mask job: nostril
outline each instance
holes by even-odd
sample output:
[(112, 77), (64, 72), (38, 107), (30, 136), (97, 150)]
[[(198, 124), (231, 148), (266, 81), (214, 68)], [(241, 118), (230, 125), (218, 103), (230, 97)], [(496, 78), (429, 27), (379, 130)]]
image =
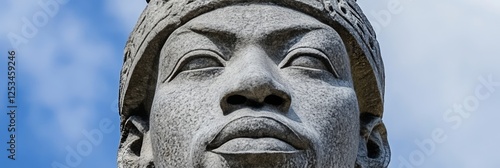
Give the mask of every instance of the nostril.
[(265, 103), (277, 106), (282, 105), (284, 103), (284, 99), (279, 96), (275, 95), (270, 95), (266, 97), (264, 101)]
[(226, 102), (232, 105), (237, 105), (244, 104), (247, 100), (247, 98), (243, 96), (239, 95), (231, 95), (233, 96), (229, 96), (226, 101), (228, 101)]

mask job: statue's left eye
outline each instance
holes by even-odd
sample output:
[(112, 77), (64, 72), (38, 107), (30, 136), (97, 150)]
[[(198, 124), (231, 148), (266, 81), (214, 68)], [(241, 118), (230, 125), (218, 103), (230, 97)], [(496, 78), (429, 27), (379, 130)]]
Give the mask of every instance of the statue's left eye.
[(327, 56), (322, 52), (316, 49), (310, 48), (298, 48), (289, 52), (282, 62), (279, 66), (282, 68), (288, 68), (286, 67), (314, 70), (322, 70), (327, 71), (331, 73), (336, 77), (338, 78), (338, 75)]
[(302, 56), (297, 56), (290, 61), (289, 62), (286, 66), (301, 67), (306, 68), (319, 69), (328, 71), (328, 69), (322, 61), (315, 56), (311, 55), (300, 55)]

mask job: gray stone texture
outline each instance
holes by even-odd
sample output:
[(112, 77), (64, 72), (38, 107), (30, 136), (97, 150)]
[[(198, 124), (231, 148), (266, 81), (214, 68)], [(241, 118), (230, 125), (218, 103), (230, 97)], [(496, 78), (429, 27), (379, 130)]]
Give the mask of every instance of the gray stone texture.
[(388, 167), (390, 153), (385, 127), (382, 121), (384, 84), (384, 74), (383, 65), (374, 31), (358, 6), (353, 0), (184, 0), (151, 0), (141, 16), (127, 43), (124, 63), (121, 75), (120, 92), (121, 139), (118, 154), (118, 167), (319, 167), (357, 168), (370, 167)]

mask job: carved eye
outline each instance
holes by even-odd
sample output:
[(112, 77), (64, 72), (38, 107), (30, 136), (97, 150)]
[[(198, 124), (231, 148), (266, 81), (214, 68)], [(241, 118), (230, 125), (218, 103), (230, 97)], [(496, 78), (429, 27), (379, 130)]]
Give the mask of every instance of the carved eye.
[(169, 81), (174, 78), (180, 73), (182, 72), (195, 71), (200, 71), (224, 67), (223, 60), (220, 55), (213, 51), (207, 50), (197, 50), (186, 53), (181, 59), (180, 59), (175, 67), (173, 73), (168, 76), (171, 76), (165, 80)]
[(285, 58), (280, 65), (281, 68), (286, 68), (288, 67), (293, 68), (297, 68), (313, 70), (322, 70), (327, 71), (331, 73), (336, 77), (338, 78), (338, 75), (328, 58), (324, 53), (316, 49), (310, 48), (299, 48), (292, 50)]
[(297, 56), (289, 62), (286, 66), (291, 66), (316, 69), (328, 70), (322, 61), (317, 58), (314, 56), (307, 55), (303, 55), (301, 56)]
[(201, 56), (196, 56), (196, 58), (191, 58), (191, 59), (186, 61), (186, 62), (182, 67), (180, 71), (196, 70), (201, 69), (213, 67), (223, 67), (222, 63), (220, 63), (220, 61), (210, 56), (204, 55), (199, 55)]

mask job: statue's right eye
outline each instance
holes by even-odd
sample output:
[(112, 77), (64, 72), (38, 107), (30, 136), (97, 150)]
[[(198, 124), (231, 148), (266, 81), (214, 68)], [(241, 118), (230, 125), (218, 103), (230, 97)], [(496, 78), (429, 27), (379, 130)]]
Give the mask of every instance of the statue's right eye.
[(207, 68), (218, 67), (223, 67), (222, 63), (218, 60), (212, 57), (204, 55), (201, 55), (186, 61), (182, 67), (180, 71), (199, 70)]
[(209, 50), (195, 50), (185, 54), (178, 62), (172, 72), (173, 72), (167, 80), (168, 81), (169, 81), (182, 72), (199, 71), (215, 69), (224, 67), (224, 63), (223, 65), (224, 60), (219, 54), (213, 51)]

